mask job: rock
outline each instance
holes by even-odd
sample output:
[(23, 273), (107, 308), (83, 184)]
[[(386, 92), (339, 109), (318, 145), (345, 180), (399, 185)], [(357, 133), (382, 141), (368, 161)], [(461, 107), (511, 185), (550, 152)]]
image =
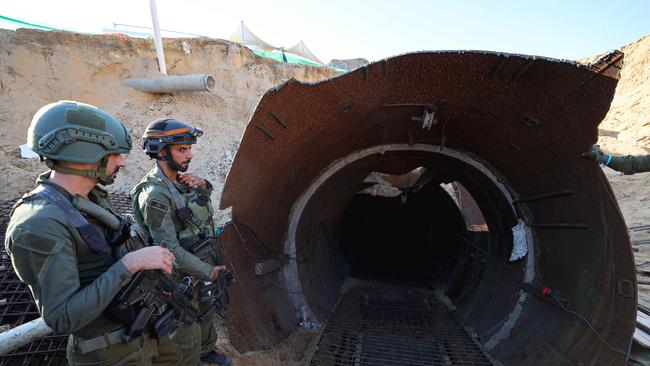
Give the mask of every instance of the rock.
[(363, 58), (356, 58), (354, 59), (346, 59), (342, 60), (336, 59), (332, 59), (328, 64), (328, 66), (336, 68), (345, 69), (351, 71), (369, 64), (369, 61)]

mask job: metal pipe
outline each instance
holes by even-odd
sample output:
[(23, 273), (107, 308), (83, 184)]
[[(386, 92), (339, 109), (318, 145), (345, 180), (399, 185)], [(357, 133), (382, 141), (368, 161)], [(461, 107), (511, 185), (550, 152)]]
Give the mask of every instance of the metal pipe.
[(159, 64), (160, 72), (165, 75), (167, 74), (163, 48), (162, 39), (159, 26), (158, 19), (157, 9), (156, 4), (156, 0), (150, 0), (150, 8), (151, 12), (155, 46), (158, 60)]
[(3, 355), (48, 335), (54, 332), (45, 322), (42, 317), (36, 319), (16, 327), (4, 332), (0, 333), (0, 355)]
[(213, 91), (215, 84), (215, 80), (212, 76), (204, 74), (196, 74), (192, 75), (181, 75), (167, 76), (155, 79), (128, 79), (123, 81), (124, 86), (128, 86), (140, 91), (151, 93), (167, 93), (182, 92), (205, 91)]

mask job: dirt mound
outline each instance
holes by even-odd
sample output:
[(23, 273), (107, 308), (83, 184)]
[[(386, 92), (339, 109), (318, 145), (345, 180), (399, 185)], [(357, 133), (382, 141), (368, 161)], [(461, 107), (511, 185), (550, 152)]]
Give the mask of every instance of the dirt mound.
[[(621, 76), (609, 111), (599, 127), (599, 144), (607, 151), (617, 154), (650, 154), (650, 34), (620, 49), (625, 55)], [(630, 176), (624, 176), (608, 168), (604, 168), (617, 197), (620, 206), (626, 221), (629, 227), (650, 224), (650, 208), (647, 201), (650, 197), (650, 174), (638, 174)]]
[(609, 111), (600, 126), (601, 144), (611, 151), (618, 153), (641, 153), (650, 152), (650, 35), (644, 37), (637, 41), (621, 48), (621, 51), (625, 53), (624, 64), (614, 98)]
[(149, 95), (124, 86), (121, 81), (128, 78), (147, 78), (159, 75), (154, 46), (151, 40), (99, 35), (85, 35), (67, 32), (48, 32), (23, 29), (16, 31), (0, 29), (0, 154), (0, 165), (4, 170), (0, 178), (0, 202), (15, 198), (32, 187), (37, 174), (47, 169), (36, 159), (25, 160), (20, 158), (18, 146), (26, 142), (26, 132), (33, 115), (42, 105), (59, 100), (77, 100), (95, 105), (106, 110), (125, 123), (133, 131), (134, 149), (127, 159), (127, 168), (110, 189), (127, 192), (153, 165), (139, 148), (139, 137), (148, 123), (156, 118), (171, 117), (186, 121), (203, 129), (206, 133), (195, 147), (195, 159), (191, 168), (215, 183), (214, 201), (218, 203), (224, 179), (244, 128), (261, 95), (268, 89), (293, 78), (303, 81), (314, 82), (339, 74), (330, 68), (281, 63), (254, 55), (250, 50), (235, 43), (221, 40), (201, 38), (183, 39), (165, 39), (164, 44), (168, 73), (172, 75), (206, 73), (217, 79), (214, 92)]

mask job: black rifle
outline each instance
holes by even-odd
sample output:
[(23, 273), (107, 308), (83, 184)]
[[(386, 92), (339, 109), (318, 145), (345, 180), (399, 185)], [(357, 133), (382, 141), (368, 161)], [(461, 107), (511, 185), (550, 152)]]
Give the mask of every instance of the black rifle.
[(180, 323), (191, 324), (199, 318), (199, 310), (192, 304), (191, 292), (187, 291), (184, 284), (177, 285), (159, 270), (147, 270), (138, 272), (127, 286), (122, 289), (114, 299), (119, 309), (133, 308), (137, 309), (123, 337), (127, 342), (140, 336), (145, 329), (151, 324), (153, 329), (153, 338), (159, 339), (172, 332)]
[[(199, 319), (203, 320), (213, 311), (217, 310), (220, 314), (227, 309), (229, 305), (229, 299), (227, 287), (236, 281), (231, 271), (224, 269), (219, 274), (218, 280), (213, 283), (207, 283), (199, 289), (199, 301), (204, 302), (211, 301), (211, 305), (199, 315)], [(209, 237), (191, 246), (189, 252), (205, 262), (215, 266), (224, 264), (219, 253), (218, 240), (214, 237)]]

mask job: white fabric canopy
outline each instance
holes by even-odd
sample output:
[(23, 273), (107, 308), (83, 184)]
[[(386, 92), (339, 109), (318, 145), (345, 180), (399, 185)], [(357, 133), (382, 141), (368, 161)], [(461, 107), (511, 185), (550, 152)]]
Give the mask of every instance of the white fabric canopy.
[(306, 46), (303, 41), (300, 41), (300, 42), (293, 46), (287, 49), (285, 49), (285, 51), (301, 56), (305, 58), (319, 63), (324, 64), (324, 63), (315, 56)]
[(252, 45), (260, 47), (266, 50), (272, 50), (277, 48), (267, 43), (258, 37), (254, 34), (245, 26), (242, 20), (240, 25), (235, 31), (228, 39), (230, 41), (246, 45)]

